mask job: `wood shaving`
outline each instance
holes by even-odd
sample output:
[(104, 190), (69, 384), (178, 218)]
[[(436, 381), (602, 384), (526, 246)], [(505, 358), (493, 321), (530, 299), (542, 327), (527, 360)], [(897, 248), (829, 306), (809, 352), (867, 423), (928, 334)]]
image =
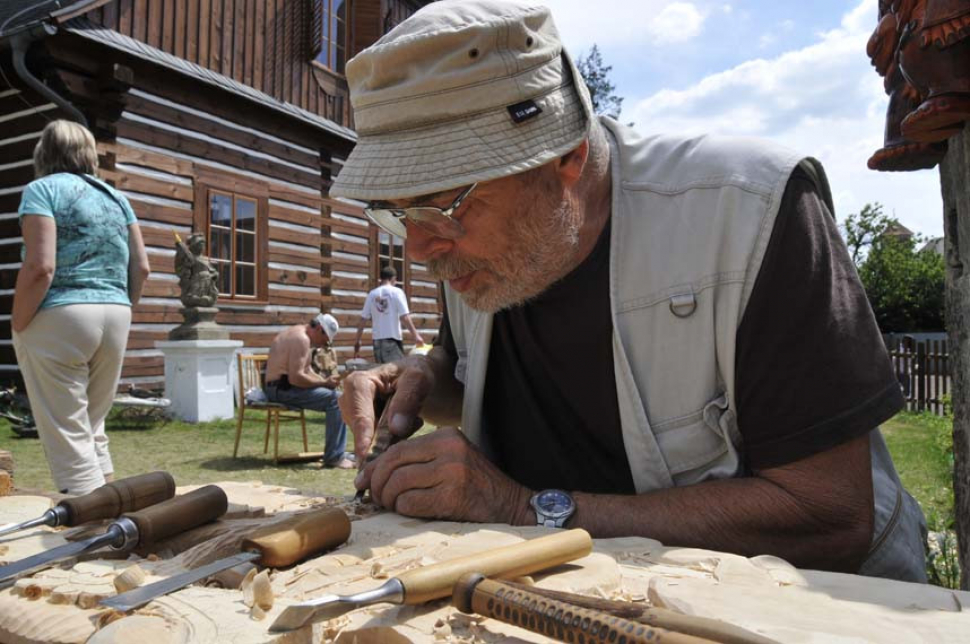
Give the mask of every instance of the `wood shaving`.
[(136, 564), (125, 569), (113, 579), (113, 584), (117, 592), (120, 594), (141, 586), (145, 580), (145, 574), (141, 567)]
[(388, 572), (380, 562), (374, 562), (370, 570), (369, 574), (371, 578), (378, 579), (387, 579), (389, 576)]
[(98, 614), (95, 620), (95, 624), (96, 630), (99, 630), (111, 623), (127, 616), (126, 613), (113, 609), (109, 609)]

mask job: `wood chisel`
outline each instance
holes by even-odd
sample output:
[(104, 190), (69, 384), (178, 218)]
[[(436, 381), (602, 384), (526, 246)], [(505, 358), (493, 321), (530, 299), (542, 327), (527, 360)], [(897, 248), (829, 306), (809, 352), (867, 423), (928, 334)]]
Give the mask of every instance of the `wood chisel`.
[(309, 601), (287, 606), (270, 627), (271, 632), (290, 631), (321, 620), (334, 618), (361, 606), (381, 602), (412, 605), (450, 596), (454, 585), (463, 574), (470, 572), (482, 572), (491, 576), (512, 578), (547, 569), (588, 555), (592, 548), (592, 539), (585, 530), (573, 529), (519, 543), (405, 571), (375, 589), (346, 596), (330, 594)]
[(73, 527), (84, 523), (119, 517), (123, 513), (136, 511), (171, 498), (175, 495), (175, 481), (169, 473), (162, 471), (129, 477), (108, 483), (85, 495), (65, 499), (39, 517), (25, 522), (0, 527), (0, 536), (42, 525), (53, 527), (64, 526)]
[(0, 567), (0, 587), (7, 585), (19, 577), (62, 560), (107, 546), (117, 550), (130, 550), (139, 546), (151, 545), (161, 540), (199, 526), (222, 516), (227, 510), (228, 500), (224, 491), (216, 485), (209, 485), (184, 495), (178, 496), (135, 512), (126, 513), (110, 524), (103, 534), (81, 541), (57, 547)]
[(635, 603), (614, 601), (485, 578), (480, 573), (469, 573), (461, 577), (454, 587), (451, 603), (463, 613), (475, 613), (507, 623), (565, 642), (607, 643), (625, 640), (629, 644), (640, 644), (646, 642), (686, 643), (749, 644), (779, 644), (774, 640), (720, 620), (678, 613), (671, 610)]
[(253, 562), (265, 567), (278, 568), (292, 565), (313, 554), (336, 547), (346, 542), (351, 532), (350, 522), (345, 512), (338, 508), (329, 507), (293, 516), (258, 529), (242, 542), (243, 552), (173, 576), (100, 601), (102, 605), (122, 611), (133, 610), (159, 597), (211, 576), (221, 571), (248, 562)]

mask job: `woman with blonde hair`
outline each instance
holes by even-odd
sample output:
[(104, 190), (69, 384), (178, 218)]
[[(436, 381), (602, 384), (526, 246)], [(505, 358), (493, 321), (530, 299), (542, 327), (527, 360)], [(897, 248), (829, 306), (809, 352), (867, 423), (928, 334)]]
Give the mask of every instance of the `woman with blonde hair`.
[(22, 265), (17, 277), (11, 321), (14, 347), (54, 482), (60, 492), (75, 495), (87, 493), (113, 478), (113, 469), (104, 424), (117, 388), (131, 320), (131, 306), (138, 302), (150, 269), (137, 220), (126, 197), (95, 177), (97, 154), (95, 138), (84, 126), (60, 119), (46, 125), (33, 154), (36, 179), (24, 188), (19, 213), (23, 238)]

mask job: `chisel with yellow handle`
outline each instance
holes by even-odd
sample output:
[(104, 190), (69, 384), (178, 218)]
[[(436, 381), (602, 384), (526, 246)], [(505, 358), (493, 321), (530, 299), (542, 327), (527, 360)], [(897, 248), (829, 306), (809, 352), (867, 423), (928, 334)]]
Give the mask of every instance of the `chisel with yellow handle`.
[(0, 587), (21, 576), (63, 560), (107, 546), (115, 550), (130, 550), (140, 546), (147, 546), (214, 520), (223, 515), (228, 508), (228, 498), (219, 486), (209, 485), (137, 511), (126, 513), (109, 525), (104, 533), (84, 540), (60, 546), (0, 567)]
[(592, 548), (592, 539), (585, 530), (573, 529), (519, 543), (405, 571), (376, 589), (345, 596), (331, 594), (309, 601), (288, 606), (269, 628), (273, 632), (290, 631), (321, 620), (334, 618), (361, 606), (381, 602), (412, 605), (450, 596), (454, 585), (463, 574), (470, 572), (478, 572), (495, 577), (514, 578), (547, 569), (588, 555)]
[(85, 495), (65, 499), (36, 519), (0, 527), (0, 536), (42, 525), (53, 527), (63, 526), (72, 527), (89, 522), (116, 518), (126, 512), (136, 511), (172, 498), (175, 493), (175, 483), (173, 478), (168, 472), (157, 471), (150, 473), (129, 477), (108, 483)]
[(341, 509), (329, 507), (295, 515), (259, 528), (242, 542), (243, 552), (199, 567), (100, 601), (102, 605), (122, 611), (133, 610), (159, 597), (211, 576), (221, 571), (248, 562), (253, 562), (265, 567), (277, 568), (292, 565), (316, 553), (339, 546), (348, 540), (351, 531), (350, 520)]

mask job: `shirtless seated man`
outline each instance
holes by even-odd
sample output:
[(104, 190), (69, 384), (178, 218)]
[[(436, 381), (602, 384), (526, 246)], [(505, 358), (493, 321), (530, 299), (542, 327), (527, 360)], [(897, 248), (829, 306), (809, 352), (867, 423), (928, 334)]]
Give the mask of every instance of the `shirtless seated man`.
[(311, 367), (312, 347), (328, 348), (339, 328), (338, 322), (331, 314), (319, 314), (306, 324), (294, 325), (276, 335), (271, 345), (267, 367), (265, 392), (269, 401), (284, 404), (291, 407), (326, 412), (325, 442), (323, 464), (325, 468), (351, 469), (355, 467), (354, 461), (345, 453), (347, 432), (347, 427), (342, 418), (338, 403), (340, 395), (336, 390), (340, 380), (337, 375), (323, 376), (314, 373)]

